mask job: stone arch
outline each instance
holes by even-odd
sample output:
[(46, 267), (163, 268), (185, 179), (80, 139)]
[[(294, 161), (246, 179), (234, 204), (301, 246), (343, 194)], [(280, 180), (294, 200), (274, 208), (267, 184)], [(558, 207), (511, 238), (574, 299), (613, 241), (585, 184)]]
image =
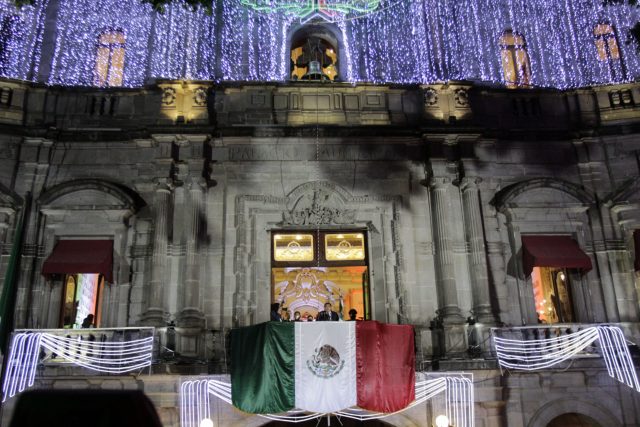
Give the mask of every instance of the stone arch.
[(0, 184), (0, 208), (8, 208), (14, 211), (18, 209), (23, 204), (23, 200), (20, 196), (10, 189), (1, 183)]
[(592, 419), (602, 426), (607, 426), (622, 425), (622, 423), (615, 415), (605, 408), (595, 402), (575, 399), (559, 399), (547, 403), (540, 407), (531, 418), (526, 427), (545, 427), (556, 418), (565, 414), (572, 413), (583, 415)]
[(78, 179), (59, 184), (52, 187), (43, 192), (38, 200), (39, 206), (46, 206), (63, 201), (66, 196), (73, 193), (84, 192), (94, 192), (105, 193), (112, 197), (108, 202), (110, 207), (114, 208), (129, 209), (132, 213), (136, 212), (146, 205), (146, 202), (134, 191), (124, 185), (104, 180), (94, 179)]
[(297, 23), (290, 25), (286, 41), (287, 51), (286, 49), (288, 59), (292, 48), (299, 40), (310, 37), (316, 37), (337, 48), (338, 58), (337, 64), (338, 74), (335, 81), (346, 80), (347, 60), (346, 51), (347, 47), (343, 40), (342, 33), (338, 27), (334, 24), (326, 22), (318, 22), (320, 23), (306, 24)]
[[(88, 178), (66, 181), (45, 190), (36, 201), (36, 208), (40, 216), (37, 223), (41, 254), (33, 259), (33, 272), (41, 272), (45, 261), (53, 252), (57, 241), (67, 239), (80, 239), (113, 240), (112, 280), (103, 289), (101, 314), (103, 326), (113, 326), (127, 323), (128, 313), (118, 308), (130, 286), (130, 274), (132, 262), (132, 248), (138, 215), (146, 205), (141, 196), (131, 189), (119, 183), (105, 180)], [(35, 308), (32, 317), (39, 324), (48, 327), (57, 327), (60, 316), (61, 299), (63, 295), (63, 284), (60, 279), (38, 275), (38, 280), (24, 285), (33, 291), (46, 290), (39, 309)]]
[[(541, 177), (521, 181), (507, 186), (496, 193), (491, 202), (498, 212), (498, 220), (504, 223), (506, 234), (503, 242), (510, 250), (506, 258), (506, 279), (511, 297), (520, 301), (520, 316), (505, 320), (509, 322), (537, 323), (537, 314), (534, 303), (532, 279), (524, 270), (522, 259), (522, 236), (531, 234), (548, 235), (568, 235), (577, 241), (579, 246), (588, 250), (587, 255), (594, 256), (589, 249), (592, 242), (591, 229), (589, 225), (590, 209), (595, 206), (595, 197), (579, 185), (552, 177)], [(605, 304), (579, 305), (577, 316), (581, 321), (592, 321), (601, 317), (600, 308)], [(587, 286), (587, 277), (577, 272), (571, 276), (572, 290), (576, 299), (583, 297), (582, 293)]]
[(592, 205), (595, 201), (594, 197), (580, 186), (563, 180), (548, 177), (546, 178), (536, 178), (522, 181), (508, 186), (499, 191), (490, 203), (500, 211), (502, 211), (507, 208), (519, 198), (523, 194), (538, 189), (552, 189), (567, 194), (576, 201), (588, 206)]
[(627, 180), (603, 199), (603, 203), (614, 205), (621, 202), (626, 202), (630, 199), (634, 198), (634, 195), (640, 199), (640, 177), (635, 177)]

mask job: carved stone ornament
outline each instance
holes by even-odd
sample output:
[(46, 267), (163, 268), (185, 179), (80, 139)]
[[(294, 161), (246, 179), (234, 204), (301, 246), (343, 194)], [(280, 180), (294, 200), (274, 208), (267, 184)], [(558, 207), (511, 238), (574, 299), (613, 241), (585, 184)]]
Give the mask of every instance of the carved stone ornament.
[(206, 88), (202, 87), (199, 87), (195, 89), (193, 98), (195, 105), (200, 106), (205, 106), (207, 102), (207, 92)]
[(325, 207), (319, 207), (316, 209), (310, 208), (306, 208), (302, 210), (287, 212), (283, 213), (283, 220), (286, 225), (316, 225), (339, 224), (349, 224), (355, 221), (355, 210), (346, 210), (342, 211), (338, 209), (334, 209)]
[(173, 88), (164, 88), (162, 94), (162, 96), (161, 101), (163, 105), (168, 106), (174, 105), (176, 98), (176, 90)]
[(426, 88), (424, 92), (424, 99), (425, 105), (429, 106), (433, 106), (437, 104), (438, 100), (438, 96), (436, 90), (432, 88)]
[(345, 209), (338, 203), (334, 194), (328, 188), (314, 188), (312, 191), (296, 200), (291, 210), (283, 213), (283, 224), (288, 225), (302, 226), (309, 225), (348, 224), (355, 223), (356, 210)]
[(469, 105), (468, 92), (464, 89), (459, 89), (455, 91), (455, 94), (456, 106), (463, 107), (465, 107)]

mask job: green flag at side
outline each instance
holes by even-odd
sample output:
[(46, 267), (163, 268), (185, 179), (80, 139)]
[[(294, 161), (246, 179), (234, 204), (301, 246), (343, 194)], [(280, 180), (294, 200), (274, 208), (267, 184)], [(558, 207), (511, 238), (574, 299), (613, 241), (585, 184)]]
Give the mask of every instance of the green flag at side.
[(294, 408), (295, 400), (294, 355), (295, 343), (293, 322), (268, 322), (252, 326), (231, 330), (231, 369), (232, 401), (234, 406), (243, 411), (251, 413), (280, 413)]
[(16, 219), (16, 225), (13, 237), (13, 243), (9, 262), (3, 284), (2, 293), (0, 297), (0, 350), (4, 353), (7, 346), (7, 342), (12, 328), (15, 298), (15, 287), (17, 270), (19, 265), (19, 260), (22, 243), (22, 232), (24, 217), (26, 209), (26, 203), (23, 207), (21, 215)]

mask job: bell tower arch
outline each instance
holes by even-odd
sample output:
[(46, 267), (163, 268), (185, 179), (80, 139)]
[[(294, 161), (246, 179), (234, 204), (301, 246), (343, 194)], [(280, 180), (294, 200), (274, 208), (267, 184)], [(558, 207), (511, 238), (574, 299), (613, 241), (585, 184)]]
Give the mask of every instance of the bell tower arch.
[(315, 24), (295, 25), (291, 27), (288, 39), (290, 66), (289, 80), (316, 81), (336, 81), (344, 79), (340, 68), (347, 63), (343, 47), (342, 33), (334, 24), (326, 23), (313, 23)]

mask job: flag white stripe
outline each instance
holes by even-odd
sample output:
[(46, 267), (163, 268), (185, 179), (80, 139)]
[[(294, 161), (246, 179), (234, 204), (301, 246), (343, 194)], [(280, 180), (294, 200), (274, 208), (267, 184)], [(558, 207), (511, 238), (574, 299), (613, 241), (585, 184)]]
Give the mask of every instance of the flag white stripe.
[(304, 410), (325, 413), (334, 412), (357, 405), (356, 358), (356, 341), (355, 322), (330, 322), (310, 323), (296, 322), (295, 327), (295, 369), (296, 407)]

